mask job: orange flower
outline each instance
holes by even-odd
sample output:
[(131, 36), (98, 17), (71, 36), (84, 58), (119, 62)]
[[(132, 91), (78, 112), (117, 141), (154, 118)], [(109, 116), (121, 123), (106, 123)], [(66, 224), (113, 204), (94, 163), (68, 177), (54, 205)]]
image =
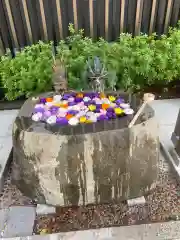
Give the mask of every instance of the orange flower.
[(46, 98), (46, 102), (52, 102), (53, 100), (53, 98)]
[(100, 98), (103, 99), (101, 98), (106, 98), (106, 95), (104, 93), (100, 93)]
[(63, 108), (67, 108), (68, 106), (68, 104), (62, 104), (61, 107)]
[(103, 104), (102, 105), (102, 109), (105, 110), (109, 108), (110, 106), (110, 105), (105, 103)]
[(77, 96), (79, 98), (83, 98), (84, 97), (83, 93), (78, 93)]
[(71, 119), (73, 116), (72, 114), (67, 114), (66, 117), (67, 120)]

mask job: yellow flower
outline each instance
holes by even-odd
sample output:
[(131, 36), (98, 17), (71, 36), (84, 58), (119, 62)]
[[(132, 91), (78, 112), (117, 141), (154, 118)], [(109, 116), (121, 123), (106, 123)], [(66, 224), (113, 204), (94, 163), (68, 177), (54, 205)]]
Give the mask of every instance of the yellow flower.
[(46, 228), (40, 230), (40, 235), (43, 235), (48, 233), (49, 232), (48, 229), (44, 229)]
[(85, 123), (86, 121), (87, 120), (85, 116), (81, 116), (83, 117), (80, 117), (79, 121), (81, 122), (79, 123)]
[(113, 96), (109, 96), (109, 100), (112, 102), (113, 102), (117, 99)]
[(100, 93), (100, 98), (103, 99), (101, 98), (106, 98), (106, 95), (104, 93)]
[(94, 111), (96, 108), (96, 106), (94, 105), (89, 105), (89, 109), (90, 111)]
[(91, 120), (87, 119), (86, 122), (87, 123), (93, 123)]
[(116, 114), (117, 115), (121, 115), (123, 112), (124, 111), (120, 108), (115, 108), (114, 110)]
[(60, 107), (62, 107), (62, 103), (54, 103), (53, 106)]

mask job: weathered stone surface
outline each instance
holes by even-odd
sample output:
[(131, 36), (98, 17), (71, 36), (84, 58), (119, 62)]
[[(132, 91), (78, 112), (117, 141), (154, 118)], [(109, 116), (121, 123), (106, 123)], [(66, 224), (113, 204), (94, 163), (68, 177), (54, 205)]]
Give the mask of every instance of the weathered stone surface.
[[(127, 199), (142, 196), (147, 191), (156, 186), (159, 152), (158, 125), (149, 106), (145, 110), (144, 114), (138, 120), (136, 124), (130, 129), (127, 127), (130, 120), (126, 118), (119, 120), (106, 123), (101, 129), (99, 125), (90, 126), (91, 124), (82, 126), (74, 127), (70, 129), (54, 126), (54, 128), (50, 127), (43, 123), (35, 123), (30, 120), (34, 103), (29, 99), (23, 106), (14, 124), (13, 133), (13, 155), (14, 159), (13, 174), (14, 182), (24, 194), (39, 202), (54, 205), (76, 205), (94, 203), (102, 203)], [(89, 129), (85, 128), (89, 126)]]

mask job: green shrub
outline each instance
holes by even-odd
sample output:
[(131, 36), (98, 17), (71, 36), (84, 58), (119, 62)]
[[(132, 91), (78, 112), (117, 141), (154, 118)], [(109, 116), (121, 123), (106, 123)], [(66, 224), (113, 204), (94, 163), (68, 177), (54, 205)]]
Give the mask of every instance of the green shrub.
[(42, 92), (52, 88), (51, 80), (52, 72), (52, 44), (46, 44), (42, 42), (38, 42), (40, 43), (31, 46), (25, 47), (22, 51), (17, 53), (15, 58), (13, 58), (8, 54), (1, 59), (0, 68), (0, 75), (3, 86), (5, 90), (5, 97), (9, 100), (13, 100), (18, 98), (22, 96), (28, 97), (34, 94)]
[[(135, 90), (142, 89), (148, 85), (165, 85), (172, 81), (180, 78), (180, 32), (179, 28), (170, 28), (167, 36), (163, 35), (159, 38), (154, 34), (150, 36), (141, 34), (140, 36), (132, 37), (133, 35), (122, 33), (117, 42), (109, 43), (102, 38), (95, 42), (90, 38), (84, 36), (83, 30), (75, 31), (72, 24), (69, 25), (70, 36), (64, 41), (60, 41), (57, 47), (57, 58), (64, 62), (67, 68), (68, 76), (68, 84), (69, 88), (78, 90), (87, 88), (87, 65), (86, 61), (90, 58), (98, 57), (110, 74), (109, 75), (108, 84), (111, 88), (111, 80), (117, 78), (116, 85), (116, 89)], [(1, 57), (0, 68), (0, 79), (2, 86), (5, 91), (5, 95), (8, 100), (13, 100), (23, 96), (27, 97), (34, 94), (50, 90), (52, 87), (52, 43), (48, 44), (41, 42), (26, 48), (20, 52), (13, 58), (9, 55)]]

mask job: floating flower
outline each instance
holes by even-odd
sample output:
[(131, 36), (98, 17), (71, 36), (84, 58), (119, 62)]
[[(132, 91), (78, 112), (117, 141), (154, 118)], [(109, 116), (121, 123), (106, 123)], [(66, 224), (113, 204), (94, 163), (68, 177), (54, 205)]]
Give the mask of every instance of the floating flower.
[(124, 99), (120, 98), (119, 97), (116, 101), (116, 104), (121, 105), (119, 104), (124, 103)]
[(77, 103), (82, 101), (82, 98), (76, 97), (75, 100), (76, 104)]
[(69, 120), (74, 117), (73, 116), (72, 114), (67, 114), (66, 117), (67, 120)]
[(36, 121), (40, 121), (41, 120), (43, 115), (41, 115), (43, 114), (39, 112), (32, 115), (32, 120), (38, 122)]
[(52, 116), (51, 116), (45, 121), (49, 124), (55, 124), (56, 122), (56, 116), (54, 115)]
[(120, 108), (115, 108), (114, 110), (116, 114), (117, 115), (121, 115), (123, 112), (124, 111)]
[(38, 107), (34, 108), (34, 113), (39, 113), (37, 112), (42, 113), (46, 110), (45, 109), (41, 107), (37, 108)]
[(130, 108), (130, 105), (127, 103), (122, 103), (121, 102), (120, 107), (124, 109), (129, 108)]
[(68, 113), (68, 114), (73, 115), (79, 114), (77, 113), (80, 111), (75, 110), (71, 109), (73, 110), (69, 110)]
[(51, 102), (47, 102), (44, 104), (48, 107), (51, 107), (52, 105), (56, 105)]
[(53, 98), (53, 102), (56, 102), (57, 103), (61, 101), (62, 97), (61, 95), (55, 95)]
[(91, 100), (91, 98), (87, 96), (86, 95), (83, 99), (84, 102), (87, 102)]
[(68, 100), (68, 102), (74, 102), (75, 98), (73, 97), (69, 97)]
[(107, 96), (103, 93), (101, 93), (99, 94), (101, 99), (107, 98), (105, 97)]
[(34, 108), (36, 109), (37, 108), (44, 108), (44, 105), (42, 104), (36, 104)]
[(69, 102), (68, 104), (69, 106), (73, 106), (76, 105), (76, 102)]
[(85, 123), (87, 119), (85, 116), (81, 116), (83, 117), (80, 117), (79, 122), (81, 123)]
[(40, 98), (40, 103), (41, 103), (45, 104), (46, 102), (46, 98)]
[(83, 93), (78, 93), (76, 97), (78, 98), (82, 98), (81, 99), (84, 97)]
[(72, 95), (68, 93), (66, 95), (65, 93), (62, 97), (63, 100), (68, 100)]
[(87, 119), (90, 120), (92, 122), (97, 122), (97, 118), (95, 114), (93, 115), (92, 115)]
[(69, 106), (67, 105), (69, 104), (65, 103), (60, 106), (63, 108), (67, 108)]
[(66, 116), (68, 114), (65, 112), (60, 112), (56, 115), (60, 118), (62, 118)]
[(126, 115), (130, 115), (134, 113), (134, 110), (130, 108), (126, 108), (125, 110), (124, 108), (124, 112)]
[(96, 106), (94, 105), (89, 105), (88, 107), (90, 111), (94, 111), (96, 108)]
[(87, 118), (86, 123), (94, 123), (89, 119), (88, 120)]
[(52, 102), (53, 100), (53, 98), (46, 98), (46, 102)]
[(53, 105), (50, 109), (51, 113), (56, 114), (58, 112), (59, 108), (60, 107), (54, 106)]
[(111, 96), (108, 97), (111, 102), (113, 102), (117, 99), (115, 97), (111, 95)]
[(104, 109), (100, 109), (101, 116), (102, 115), (104, 115), (108, 112)]
[(78, 118), (74, 117), (73, 117), (67, 122), (71, 125), (74, 126), (78, 124), (79, 122)]
[(46, 119), (50, 117), (51, 116), (51, 112), (47, 110), (43, 113), (43, 118)]
[(97, 119), (98, 121), (109, 120), (109, 118), (105, 115), (100, 115)]
[(56, 123), (60, 125), (67, 125), (68, 124), (68, 120), (66, 118), (62, 117), (58, 117), (56, 120)]
[(105, 110), (110, 107), (110, 105), (106, 103), (103, 103), (102, 105), (102, 109)]

